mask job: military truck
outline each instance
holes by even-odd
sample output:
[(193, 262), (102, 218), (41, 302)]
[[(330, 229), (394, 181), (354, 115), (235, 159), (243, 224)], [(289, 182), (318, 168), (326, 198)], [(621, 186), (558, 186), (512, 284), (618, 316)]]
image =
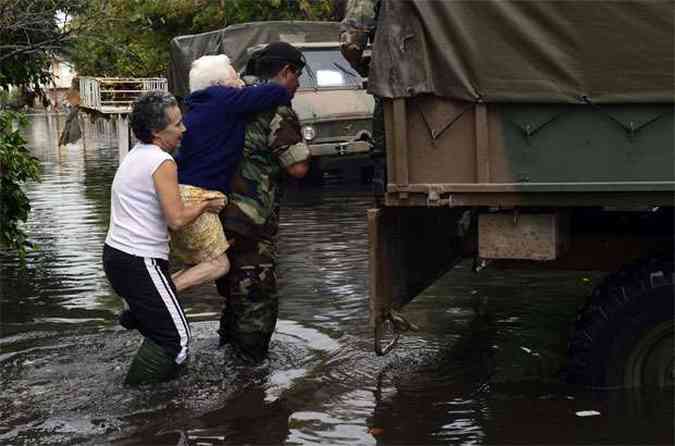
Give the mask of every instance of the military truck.
[(215, 54), (227, 54), (238, 71), (243, 70), (252, 53), (272, 41), (279, 40), (287, 41), (301, 50), (307, 61), (307, 65), (300, 79), (300, 86), (293, 100), (293, 108), (298, 113), (302, 126), (303, 135), (309, 146), (313, 157), (310, 173), (312, 179), (320, 181), (326, 174), (367, 181), (373, 169), (369, 157), (372, 135), (372, 118), (374, 101), (364, 88), (364, 80), (341, 55), (337, 38), (339, 34), (339, 24), (334, 22), (275, 21), (271, 22), (256, 22), (233, 25), (224, 29), (200, 34), (176, 37), (171, 42), (171, 61), (169, 69), (169, 90), (179, 97), (185, 97), (189, 92), (189, 71), (192, 61), (204, 55)]
[(369, 211), (370, 320), (375, 330), (375, 351), (382, 355), (392, 348), (400, 332), (410, 327), (403, 307), (461, 258), (472, 257), (477, 270), (487, 264), (525, 262), (557, 269), (608, 271), (579, 313), (569, 344), (568, 381), (593, 386), (673, 386), (673, 303), (675, 299), (673, 257), (675, 187), (674, 138), (674, 14), (672, 2), (598, 0), (554, 2), (497, 0), (437, 2), (382, 0), (369, 75), (369, 91), (384, 98), (388, 178), (382, 206)]

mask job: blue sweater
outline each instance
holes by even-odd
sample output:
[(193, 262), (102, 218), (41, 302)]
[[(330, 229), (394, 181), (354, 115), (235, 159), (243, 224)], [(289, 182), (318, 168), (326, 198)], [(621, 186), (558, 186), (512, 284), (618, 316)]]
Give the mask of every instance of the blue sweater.
[(288, 91), (280, 85), (270, 83), (241, 88), (214, 86), (192, 93), (185, 100), (188, 110), (184, 118), (184, 123), (186, 128), (179, 151), (176, 157), (179, 183), (227, 193), (231, 177), (234, 173), (241, 158), (247, 119), (249, 114), (266, 110), (290, 102)]

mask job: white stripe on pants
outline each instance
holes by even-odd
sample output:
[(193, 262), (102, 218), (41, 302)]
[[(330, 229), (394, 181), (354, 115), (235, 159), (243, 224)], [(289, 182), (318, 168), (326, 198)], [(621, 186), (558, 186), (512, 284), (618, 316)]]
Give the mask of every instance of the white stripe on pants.
[(171, 317), (180, 338), (180, 343), (181, 349), (175, 360), (176, 364), (180, 364), (187, 358), (188, 346), (191, 336), (190, 329), (184, 314), (170, 286), (168, 281), (153, 258), (144, 258), (145, 265), (154, 285), (162, 299)]

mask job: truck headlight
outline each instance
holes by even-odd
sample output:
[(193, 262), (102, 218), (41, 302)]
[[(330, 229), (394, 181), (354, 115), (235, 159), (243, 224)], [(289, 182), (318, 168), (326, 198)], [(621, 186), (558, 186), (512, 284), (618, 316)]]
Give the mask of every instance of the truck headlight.
[(305, 141), (309, 142), (316, 138), (316, 131), (314, 127), (310, 125), (307, 125), (302, 127), (302, 135)]

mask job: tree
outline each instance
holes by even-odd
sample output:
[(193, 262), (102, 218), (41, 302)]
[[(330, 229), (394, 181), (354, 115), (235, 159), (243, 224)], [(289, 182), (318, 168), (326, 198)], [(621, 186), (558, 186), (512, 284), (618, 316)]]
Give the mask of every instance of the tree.
[(27, 220), (30, 209), (30, 203), (20, 186), (27, 180), (39, 181), (39, 162), (30, 153), (26, 147), (26, 142), (19, 130), (27, 124), (26, 116), (10, 111), (2, 111), (0, 115), (0, 246), (16, 249), (23, 259), (27, 248), (31, 246), (19, 223)]
[(198, 33), (220, 29), (232, 24), (268, 20), (338, 20), (344, 0), (180, 0), (92, 0), (89, 14), (97, 14), (105, 17), (103, 28), (98, 31), (101, 38), (88, 34), (81, 37), (70, 55), (77, 72), (82, 75), (128, 77), (144, 77), (165, 76), (169, 60), (169, 43), (172, 38), (181, 35)]
[[(5, 88), (9, 85), (31, 85), (39, 90), (39, 85), (48, 82), (50, 77), (48, 70), (50, 55), (65, 53), (77, 37), (84, 34), (97, 27), (103, 17), (85, 13), (90, 11), (90, 0), (0, 0), (0, 88)], [(75, 24), (69, 23), (69, 18), (75, 16), (86, 18)]]
[[(12, 86), (22, 89), (27, 87), (40, 93), (40, 86), (48, 83), (51, 77), (48, 70), (50, 56), (64, 53), (79, 34), (96, 27), (100, 18), (91, 14), (74, 25), (68, 24), (68, 18), (74, 15), (82, 16), (89, 7), (89, 0), (0, 0), (0, 90), (7, 91)], [(39, 181), (39, 161), (31, 155), (19, 130), (28, 123), (24, 115), (14, 112), (0, 109), (0, 246), (17, 250), (22, 259), (30, 245), (20, 223), (27, 220), (31, 204), (21, 187), (28, 180)]]

